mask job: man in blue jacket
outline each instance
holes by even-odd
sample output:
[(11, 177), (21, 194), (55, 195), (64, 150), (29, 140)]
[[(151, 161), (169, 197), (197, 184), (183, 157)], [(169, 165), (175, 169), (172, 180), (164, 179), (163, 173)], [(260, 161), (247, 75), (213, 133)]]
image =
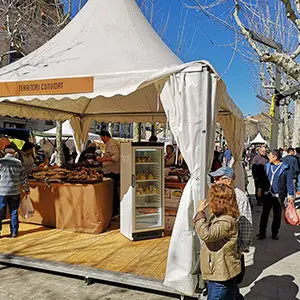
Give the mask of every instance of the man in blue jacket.
[(289, 170), (289, 166), (281, 161), (281, 154), (279, 150), (272, 150), (269, 155), (269, 161), (266, 165), (265, 170), (267, 176), (265, 181), (261, 182), (257, 192), (263, 197), (263, 209), (260, 222), (259, 230), (259, 234), (257, 235), (257, 239), (265, 239), (268, 220), (271, 209), (273, 209), (272, 236), (273, 240), (278, 240), (278, 234), (280, 229), (282, 208), (284, 201), (287, 196), (289, 201), (294, 201), (295, 194), (293, 182), (293, 178), (292, 174)]
[(289, 154), (282, 158), (282, 162), (287, 164), (289, 167), (289, 171), (291, 172), (294, 182), (296, 182), (299, 172), (299, 166), (298, 159), (294, 156), (295, 152), (294, 148), (289, 147), (287, 151), (287, 153)]

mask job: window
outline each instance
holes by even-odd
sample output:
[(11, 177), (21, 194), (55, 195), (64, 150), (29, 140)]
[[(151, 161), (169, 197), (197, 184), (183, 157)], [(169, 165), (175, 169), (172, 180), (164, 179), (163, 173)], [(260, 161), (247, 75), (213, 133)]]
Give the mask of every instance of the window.
[(115, 137), (120, 137), (120, 123), (113, 123), (112, 132), (112, 136)]

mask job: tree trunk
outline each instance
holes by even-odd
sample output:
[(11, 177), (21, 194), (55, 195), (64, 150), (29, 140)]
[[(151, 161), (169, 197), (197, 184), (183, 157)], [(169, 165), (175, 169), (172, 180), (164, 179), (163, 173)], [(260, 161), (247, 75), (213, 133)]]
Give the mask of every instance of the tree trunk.
[(58, 154), (58, 166), (62, 166), (62, 165), (64, 161), (63, 153), (62, 140), (62, 123), (61, 121), (57, 121), (56, 124), (57, 128), (56, 135), (56, 146)]
[(139, 123), (134, 122), (133, 125), (133, 142), (138, 142), (139, 140)]
[(290, 145), (290, 138), (289, 121), (288, 104), (287, 100), (284, 104), (283, 109), (284, 109), (283, 113), (284, 125), (284, 145), (289, 147)]
[(283, 110), (283, 106), (281, 102), (279, 108), (279, 109), (278, 132), (278, 148), (283, 148), (284, 146), (284, 125)]
[(292, 143), (293, 147), (299, 147), (300, 145), (300, 96), (298, 96), (298, 97), (295, 101), (294, 123), (293, 128), (293, 136)]

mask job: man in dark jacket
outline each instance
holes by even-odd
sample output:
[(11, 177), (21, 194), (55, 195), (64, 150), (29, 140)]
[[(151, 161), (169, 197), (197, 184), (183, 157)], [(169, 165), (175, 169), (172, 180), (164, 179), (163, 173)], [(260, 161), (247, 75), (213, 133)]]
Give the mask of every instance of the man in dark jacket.
[(299, 173), (299, 166), (297, 158), (294, 156), (295, 152), (293, 148), (288, 148), (287, 153), (289, 154), (282, 158), (282, 162), (286, 163), (289, 167), (289, 170), (291, 173), (294, 181), (298, 180), (297, 179), (297, 177)]
[[(296, 152), (295, 157), (296, 157), (298, 161), (298, 166), (300, 170), (300, 147), (296, 147), (295, 150)], [(296, 192), (299, 196), (300, 192), (300, 173), (299, 171), (297, 178), (297, 192)]]
[(287, 164), (281, 162), (281, 154), (279, 150), (272, 150), (269, 155), (269, 163), (267, 163), (265, 167), (265, 171), (267, 176), (267, 180), (259, 182), (258, 190), (258, 194), (263, 197), (263, 209), (261, 217), (259, 229), (259, 233), (257, 236), (258, 239), (265, 239), (268, 220), (271, 209), (273, 209), (272, 236), (273, 240), (278, 240), (278, 235), (280, 227), (281, 222), (281, 218), (282, 206), (287, 195), (289, 201), (294, 201), (294, 188), (292, 175)]
[(265, 181), (265, 178), (266, 174), (264, 168), (268, 161), (269, 161), (267, 155), (267, 151), (265, 146), (261, 146), (259, 149), (258, 154), (253, 158), (252, 163), (252, 175), (254, 180), (255, 188), (255, 194), (257, 202), (257, 206), (262, 204), (262, 199), (258, 194), (258, 188), (259, 182)]

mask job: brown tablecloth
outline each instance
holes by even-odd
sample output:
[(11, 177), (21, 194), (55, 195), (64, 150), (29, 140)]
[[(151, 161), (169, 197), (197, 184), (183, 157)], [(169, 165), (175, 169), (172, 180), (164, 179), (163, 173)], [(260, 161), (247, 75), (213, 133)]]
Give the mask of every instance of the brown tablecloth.
[(27, 222), (79, 232), (94, 233), (102, 233), (108, 226), (112, 216), (113, 190), (113, 180), (104, 178), (103, 182), (92, 184), (62, 184), (52, 183), (49, 188), (45, 183), (39, 182), (30, 182), (31, 192), (30, 196), (35, 210), (34, 216), (28, 219), (22, 219), (23, 222)]

